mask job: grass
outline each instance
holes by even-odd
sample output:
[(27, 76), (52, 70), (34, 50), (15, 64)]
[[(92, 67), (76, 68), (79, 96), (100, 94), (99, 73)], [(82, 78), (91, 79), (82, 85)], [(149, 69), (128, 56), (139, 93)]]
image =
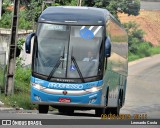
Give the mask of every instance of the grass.
[(141, 58), (137, 55), (133, 54), (129, 54), (128, 61), (130, 62), (136, 60)]
[(15, 93), (30, 93), (30, 82), (31, 70), (29, 68), (25, 68), (19, 67), (17, 69), (16, 67), (15, 82), (15, 88), (14, 89)]
[(156, 47), (154, 47), (149, 50), (151, 54), (151, 55), (160, 54), (160, 46)]
[(157, 54), (160, 54), (160, 46), (156, 46), (158, 47), (149, 47), (151, 48), (141, 50), (141, 49), (136, 53), (138, 54), (134, 54), (129, 52), (128, 60), (129, 62), (142, 58), (150, 56)]
[(35, 105), (31, 104), (30, 99), (30, 95), (27, 93), (21, 93), (17, 94), (17, 93), (11, 96), (6, 96), (3, 94), (1, 94), (1, 100), (4, 104), (5, 102), (5, 106), (10, 107), (16, 108), (20, 108), (32, 110), (37, 109), (37, 105)]
[(4, 66), (3, 68), (0, 64), (0, 91), (4, 92), (4, 73), (5, 71)]
[(9, 96), (5, 96), (4, 92), (3, 94), (2, 92), (0, 99), (5, 105), (5, 106), (18, 108), (28, 109), (33, 110), (33, 109), (37, 109), (37, 105), (33, 105), (30, 101), (31, 101), (30, 98), (30, 82), (31, 70), (28, 68), (17, 67), (16, 70), (15, 76), (15, 80), (14, 95)]
[(3, 70), (0, 65), (0, 88), (2, 88), (3, 80), (4, 75)]

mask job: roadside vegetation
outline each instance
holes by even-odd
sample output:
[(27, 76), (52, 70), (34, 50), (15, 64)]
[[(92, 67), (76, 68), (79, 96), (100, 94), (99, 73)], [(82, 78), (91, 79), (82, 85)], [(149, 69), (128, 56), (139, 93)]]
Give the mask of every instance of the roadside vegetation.
[[(36, 109), (37, 107), (37, 106), (30, 103), (30, 83), (31, 69), (27, 67), (24, 67), (23, 62), (23, 58), (21, 57), (17, 57), (16, 60), (16, 65), (15, 78), (14, 95), (9, 96), (5, 96), (4, 92), (5, 88), (5, 86), (1, 86), (1, 91), (2, 93), (0, 95), (0, 100), (5, 103), (6, 106), (13, 107), (19, 109), (19, 108), (28, 109)], [(25, 40), (24, 38), (20, 38), (17, 43), (18, 47), (18, 48), (22, 50), (22, 46), (23, 46)]]
[(5, 94), (1, 94), (1, 98), (2, 102), (4, 102), (6, 106), (17, 108), (32, 109), (33, 109), (37, 106), (31, 104), (30, 101), (30, 80), (31, 70), (28, 68), (24, 68), (20, 66), (17, 66), (16, 69), (15, 80), (14, 95), (9, 96), (5, 96)]
[(156, 54), (160, 54), (160, 46), (154, 47), (151, 43), (144, 40), (144, 38), (145, 32), (141, 29), (139, 29), (139, 25), (134, 22), (127, 22), (129, 23), (125, 23), (124, 26), (128, 34), (129, 56), (129, 61), (132, 61), (137, 59), (146, 57)]
[[(14, 95), (6, 97), (4, 93), (1, 94), (0, 100), (5, 103), (6, 106), (9, 106), (17, 108), (32, 109), (37, 109), (37, 106), (30, 103), (30, 78), (31, 72), (30, 68), (24, 67), (23, 63), (22, 62), (23, 58), (18, 57), (17, 60), (16, 67), (15, 82)], [(128, 33), (129, 45), (129, 61), (131, 61), (148, 56), (152, 56), (151, 55), (160, 53), (160, 46), (158, 47), (153, 47), (150, 42), (146, 42), (143, 38), (145, 33), (143, 30), (139, 29), (139, 26), (134, 22), (128, 22), (130, 23), (125, 23), (124, 26)], [(126, 2), (131, 0), (124, 0), (120, 1), (116, 0), (97, 0), (94, 2), (84, 1), (83, 5), (94, 6), (95, 6), (108, 9), (109, 11), (117, 17), (117, 13), (120, 12), (126, 13), (129, 15), (138, 15), (140, 7), (139, 0), (135, 0), (135, 5)], [(32, 3), (27, 6), (21, 0), (21, 6), (26, 6), (25, 9), (20, 10), (19, 24), (19, 28), (22, 29), (28, 30), (29, 29), (34, 29), (35, 21), (36, 23), (37, 19), (41, 12), (41, 8), (42, 4), (38, 2), (35, 1), (37, 0), (25, 0)], [(11, 22), (12, 10), (8, 10), (7, 7), (11, 5), (11, 2), (8, 0), (4, 0), (6, 4), (3, 4), (3, 11), (2, 20), (0, 20), (0, 27), (5, 28), (10, 28), (11, 26)], [(77, 0), (56, 0), (56, 3), (52, 4), (55, 6), (60, 5), (75, 5), (77, 4)], [(18, 46), (21, 50), (25, 39), (19, 39), (18, 42)], [(47, 4), (46, 7), (48, 6)]]

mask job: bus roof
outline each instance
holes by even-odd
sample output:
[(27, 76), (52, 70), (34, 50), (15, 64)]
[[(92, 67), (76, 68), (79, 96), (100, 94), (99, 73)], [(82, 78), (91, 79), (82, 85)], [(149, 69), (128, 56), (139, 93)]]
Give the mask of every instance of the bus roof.
[(49, 7), (43, 11), (39, 18), (38, 22), (46, 22), (50, 23), (65, 24), (83, 25), (104, 25), (108, 19), (110, 13), (105, 9), (96, 8), (92, 7), (87, 7), (69, 6), (54, 6), (50, 7)]

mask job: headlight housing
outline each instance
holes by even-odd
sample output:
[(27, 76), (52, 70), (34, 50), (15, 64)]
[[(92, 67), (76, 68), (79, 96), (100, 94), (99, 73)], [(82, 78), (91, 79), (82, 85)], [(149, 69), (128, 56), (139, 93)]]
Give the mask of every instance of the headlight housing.
[(46, 87), (41, 86), (40, 84), (32, 83), (30, 84), (35, 88), (39, 90), (42, 90), (46, 88)]
[(96, 87), (89, 88), (91, 89), (86, 89), (87, 92), (96, 92), (102, 89), (102, 86), (98, 87), (94, 86)]

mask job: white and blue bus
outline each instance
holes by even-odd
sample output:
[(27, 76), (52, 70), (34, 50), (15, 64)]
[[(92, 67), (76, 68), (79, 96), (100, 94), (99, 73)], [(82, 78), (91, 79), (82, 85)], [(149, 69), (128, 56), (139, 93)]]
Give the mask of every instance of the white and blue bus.
[(60, 113), (72, 113), (76, 110), (87, 110), (94, 109), (96, 114), (99, 115), (106, 113), (119, 114), (120, 108), (123, 106), (125, 99), (126, 86), (128, 70), (128, 39), (126, 31), (121, 25), (107, 10), (98, 8), (88, 7), (78, 7), (59, 6), (55, 7), (49, 7), (43, 11), (38, 20), (38, 24), (36, 33), (32, 33), (27, 36), (25, 44), (26, 46), (26, 53), (31, 53), (31, 42), (33, 42), (32, 59), (31, 94), (31, 100), (33, 104), (39, 104), (39, 113), (48, 113), (49, 107), (50, 106), (57, 108)]

